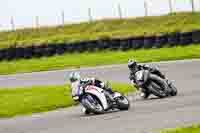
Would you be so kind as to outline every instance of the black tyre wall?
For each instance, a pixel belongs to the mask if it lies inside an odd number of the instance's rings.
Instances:
[[[169,34],[168,37],[168,44],[170,47],[178,45],[180,42],[180,34],[178,33],[171,33],[173,34]]]
[[[192,43],[192,32],[186,32],[188,33],[184,33],[180,34],[180,44],[183,45],[188,45]]]
[[[40,58],[38,57],[46,56],[61,55],[65,53],[79,52],[83,52],[87,51],[92,52],[105,50],[109,49],[110,50],[120,50],[125,51],[130,49],[151,48],[171,47],[179,45],[185,46],[186,45],[192,44],[196,44],[200,43],[200,30],[196,30],[192,32],[187,32],[181,33],[177,32],[159,36],[139,37],[132,37],[124,39],[109,39],[109,38],[90,41],[85,41],[73,43],[66,43],[44,44],[41,45],[37,44],[33,44],[33,46],[23,47],[16,47],[1,49],[0,52],[0,60],[10,60],[22,58],[26,58],[27,59],[35,57]]]

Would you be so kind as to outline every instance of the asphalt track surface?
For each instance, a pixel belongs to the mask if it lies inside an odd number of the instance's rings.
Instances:
[[[0,133],[76,133],[145,133],[156,132],[163,128],[171,128],[179,126],[185,126],[197,123],[200,123],[200,89],[199,85],[200,81],[200,60],[193,60],[191,61],[183,61],[163,63],[157,64],[160,68],[166,74],[168,78],[174,80],[179,92],[178,96],[169,98],[159,99],[153,98],[149,100],[139,100],[133,95],[129,96],[131,103],[131,107],[129,111],[117,112],[111,112],[101,115],[94,115],[86,116],[82,114],[80,106],[73,107],[45,113],[34,114],[31,116],[20,116],[9,119],[0,119]],[[48,72],[3,76],[0,77],[0,86],[7,87],[38,85],[51,84],[63,84],[63,72],[69,73],[72,70],[62,70],[64,71]],[[129,82],[127,77],[128,71],[126,65],[117,65],[111,66],[93,68],[83,69],[80,70],[83,75],[88,75],[97,76],[103,79],[124,82]]]

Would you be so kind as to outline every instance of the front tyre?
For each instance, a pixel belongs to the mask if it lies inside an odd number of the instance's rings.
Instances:
[[[151,75],[149,77],[151,81],[149,87],[148,87],[149,89],[152,93],[153,94],[156,96],[160,97],[158,98],[163,98],[169,95],[167,94],[168,86],[166,82],[164,80],[157,76],[153,74],[149,74]]]
[[[128,99],[124,96],[121,96],[117,98],[116,99],[117,108],[120,110],[128,110],[130,106],[130,103]]]
[[[88,114],[89,113],[100,114],[104,113],[104,110],[102,106],[99,102],[99,101],[96,97],[89,95],[85,95],[81,100],[81,104],[85,107],[87,112],[84,113]]]
[[[171,92],[171,96],[176,96],[178,92],[176,87],[172,84],[170,84],[170,88],[172,89]]]
[[[161,98],[163,98],[167,96],[166,92],[160,89],[160,85],[158,88],[158,84],[154,82],[152,82],[150,86],[151,86],[150,89],[152,93],[153,94],[158,97]]]

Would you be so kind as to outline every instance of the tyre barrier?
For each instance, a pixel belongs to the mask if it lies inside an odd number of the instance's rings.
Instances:
[[[24,48],[20,48],[16,50],[16,54],[17,58],[25,57],[23,58],[28,59],[29,59],[33,57],[33,48],[35,47],[31,46],[30,47]]]
[[[120,47],[119,49],[123,51],[125,51],[131,48],[130,41],[129,40],[131,39],[120,39],[118,43],[119,43]]]
[[[47,57],[55,55],[61,55],[65,53],[82,52],[88,51],[91,52],[106,50],[120,50],[125,51],[131,49],[139,49],[143,48],[146,49],[153,48],[172,47],[177,45],[181,45],[183,46],[191,44],[196,44],[200,43],[200,30],[194,30],[196,31],[179,33],[178,32],[169,34],[166,34],[158,36],[138,37],[134,37],[122,39],[102,39],[90,41],[77,42],[73,43],[48,44],[44,44],[40,45],[34,44],[32,46],[24,47],[26,48],[20,47],[13,48],[0,49],[0,61],[5,60],[10,60],[23,58],[28,59],[35,57],[35,58],[39,58],[45,56]]]
[[[169,46],[172,47],[180,44],[180,33],[174,33],[167,35],[168,37],[167,36],[168,40],[169,41],[167,41]]]
[[[110,40],[98,40],[97,43],[98,49],[101,50],[107,49],[108,44],[109,42],[108,41]]]
[[[60,55],[64,54],[65,52],[65,44],[61,44],[59,45],[54,45],[56,46],[55,50],[55,54]]]
[[[108,42],[106,43],[104,39],[104,42],[106,45],[105,49],[108,49],[113,51],[120,50],[121,46],[120,48],[121,43],[120,45],[119,41],[120,43],[120,39],[115,39],[111,40],[105,40]]]
[[[193,31],[192,34],[192,42],[195,43],[200,43],[200,31]]]
[[[153,46],[154,44],[155,46],[156,38],[155,36],[150,36],[152,37],[145,37],[144,39],[144,43],[143,48],[152,48]]]
[[[155,41],[155,45],[154,43],[153,48],[161,48],[168,43],[168,36],[166,35],[162,35],[164,36],[157,36]]]
[[[188,45],[192,43],[192,32],[186,32],[188,33],[184,33],[180,34],[180,44],[183,45]]]
[[[98,47],[97,40],[93,41],[89,41],[86,43],[87,51],[92,52],[96,51]]]
[[[85,51],[87,51],[87,47],[84,46],[88,44],[84,42],[80,42],[80,43],[73,44],[77,46],[76,47],[77,51],[81,53]],[[66,47],[67,47],[67,46],[66,45]]]
[[[6,56],[5,55],[6,49],[1,49],[0,52],[0,60],[1,62],[4,58],[5,59]]]
[[[34,46],[33,51],[33,56],[37,58],[44,56],[45,56],[45,54],[47,47],[46,45],[42,45],[38,46]]]
[[[5,55],[6,55],[6,59],[9,60],[11,60],[16,57],[16,53],[15,48],[8,48]]]
[[[46,51],[45,49],[46,53],[45,56],[47,57],[55,55],[57,51],[57,45],[50,44],[46,49]]]
[[[75,51],[76,50],[77,50],[75,47],[76,44],[75,44],[69,43],[71,44],[66,45],[68,44],[65,44],[65,51],[71,53]]]
[[[135,49],[139,49],[143,47],[144,45],[144,37],[135,37],[137,38],[132,38],[132,48]]]

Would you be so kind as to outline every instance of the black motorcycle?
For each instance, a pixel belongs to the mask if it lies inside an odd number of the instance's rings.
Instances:
[[[163,79],[155,74],[154,74],[147,70],[140,70],[135,73],[135,83],[141,90],[144,94],[145,94],[143,98],[146,99],[148,98],[150,94],[152,94],[160,98],[163,98],[169,96],[176,96],[177,94],[177,89],[172,83],[165,79]]]

